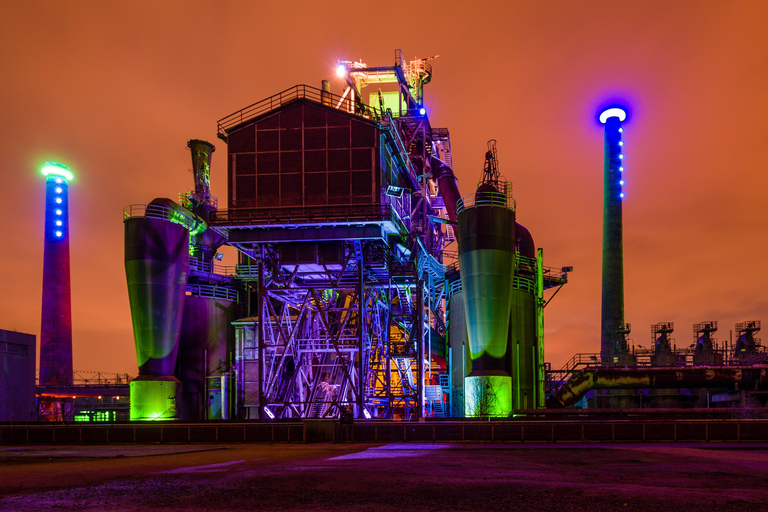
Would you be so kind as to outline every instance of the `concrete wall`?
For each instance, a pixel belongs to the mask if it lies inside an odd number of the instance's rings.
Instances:
[[[36,421],[35,394],[36,341],[35,335],[0,329],[0,422]]]

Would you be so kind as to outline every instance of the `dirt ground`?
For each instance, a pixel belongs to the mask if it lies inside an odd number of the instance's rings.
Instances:
[[[768,445],[702,444],[583,444],[579,445],[545,444],[413,444],[211,445],[0,447],[0,510],[155,510],[187,512],[209,510],[399,511],[540,510],[556,511],[607,510],[676,512],[682,510],[743,511],[768,510]]]

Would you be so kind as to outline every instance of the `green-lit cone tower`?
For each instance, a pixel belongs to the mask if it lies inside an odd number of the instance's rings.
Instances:
[[[624,181],[624,162],[622,134],[622,123],[627,117],[625,109],[614,107],[603,110],[598,119],[605,125],[604,146],[604,201],[603,224],[601,338],[601,362],[611,364],[620,360],[627,353],[626,340],[624,334],[623,235],[622,206],[624,195],[623,189]]]
[[[155,199],[147,207],[125,212],[125,265],[139,373],[130,385],[130,416],[132,420],[151,420],[177,418],[181,385],[175,374],[189,267],[189,245],[190,231],[194,232],[197,225],[196,216],[169,199]]]
[[[466,304],[466,315],[471,371],[465,379],[465,416],[508,416],[512,410],[512,361],[508,350],[509,330],[515,260],[515,211],[509,184],[500,180],[495,157],[495,141],[490,141],[484,176],[475,194],[461,198],[458,207],[458,248],[462,286]]]

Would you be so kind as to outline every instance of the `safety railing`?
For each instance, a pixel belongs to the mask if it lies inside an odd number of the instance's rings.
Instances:
[[[237,274],[236,267],[219,265],[210,262],[206,262],[195,258],[190,258],[189,262],[190,266],[190,270],[195,271],[208,273],[225,276],[234,276]]]
[[[319,223],[376,222],[391,220],[396,216],[390,205],[342,205],[336,206],[252,208],[222,210],[211,213],[211,224],[215,226],[254,225],[289,225]]]
[[[78,386],[105,386],[124,385],[129,383],[133,379],[128,373],[121,373],[97,371],[77,370],[73,370],[73,385]],[[36,382],[39,382],[39,368],[37,368],[35,376]]]
[[[289,103],[302,99],[306,99],[364,117],[368,119],[377,120],[381,119],[381,115],[378,110],[363,103],[353,101],[349,96],[339,96],[308,85],[297,85],[246,107],[225,117],[218,121],[218,135],[225,138],[230,130],[250,120],[273,111]]]
[[[196,220],[175,209],[158,205],[134,204],[125,207],[123,213],[124,221],[133,218],[151,218],[169,221],[183,226],[191,232],[199,230],[202,220]]]
[[[187,284],[187,294],[200,297],[234,301],[238,301],[238,292],[232,289],[213,285],[191,284]]]
[[[503,190],[495,192],[491,191],[485,191],[477,192],[464,196],[457,201],[457,214],[469,208],[481,207],[482,206],[504,208],[516,211],[516,203],[512,196],[512,187],[510,182],[500,182],[497,186]]]
[[[523,290],[534,295],[536,290],[535,280],[527,278],[518,276],[513,276],[513,289]]]

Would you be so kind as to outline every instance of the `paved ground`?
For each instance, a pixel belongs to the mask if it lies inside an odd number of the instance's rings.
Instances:
[[[560,445],[548,444],[408,444],[376,445],[350,444],[280,445],[199,445],[11,447],[0,448],[0,510],[149,510],[182,511],[223,510],[388,511],[545,510],[622,510],[631,511],[730,510],[737,511],[768,510],[768,445],[697,444],[629,445],[605,444]]]

